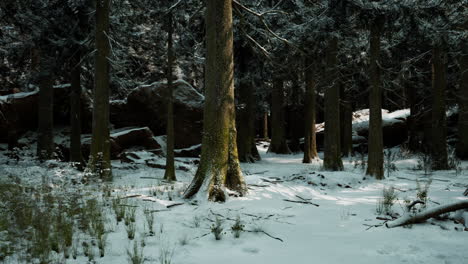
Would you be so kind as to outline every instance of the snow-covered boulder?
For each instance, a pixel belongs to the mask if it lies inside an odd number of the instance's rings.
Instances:
[[[382,124],[384,147],[393,147],[401,144],[407,140],[408,134],[408,129],[406,120],[409,115],[409,109],[404,109],[392,112],[384,109],[382,111]],[[353,144],[360,149],[366,146],[369,133],[369,109],[363,109],[353,113]],[[317,145],[320,149],[323,147],[324,135],[324,123],[316,124],[317,138]]]
[[[128,96],[126,101],[117,101],[111,102],[111,121],[116,127],[135,126],[147,126],[157,135],[161,135],[166,134],[166,102],[165,95],[167,87],[166,82],[156,82],[149,85],[143,85],[132,90]],[[178,80],[174,82],[174,104],[175,126],[175,148],[182,148],[187,147],[201,143],[204,96],[200,93],[188,83],[182,80]]]

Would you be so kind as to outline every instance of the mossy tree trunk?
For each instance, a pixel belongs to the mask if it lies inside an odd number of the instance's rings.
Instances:
[[[200,191],[207,194],[209,200],[221,202],[226,201],[225,186],[243,196],[247,191],[240,167],[237,150],[235,118],[233,45],[232,0],[208,0],[205,16],[206,22],[206,40],[205,91],[204,122],[201,159],[196,175],[184,195],[185,198],[191,198]]]
[[[379,58],[380,56],[380,44],[381,28],[383,21],[379,18],[378,18],[372,22],[370,33],[370,80],[369,103],[370,112],[369,121],[368,155],[368,164],[366,174],[374,177],[377,179],[384,179],[383,160],[383,142],[382,119],[382,90],[380,80]]]
[[[71,126],[70,141],[70,161],[76,163],[81,169],[84,165],[84,160],[81,149],[81,84],[81,47],[76,47],[75,53],[71,59],[71,80],[70,103],[70,122]]]
[[[448,163],[446,143],[446,97],[445,93],[446,87],[446,77],[445,54],[443,44],[437,44],[433,47],[432,54],[432,74],[433,78],[432,83],[432,125],[431,142],[432,164],[432,170],[443,170],[448,169]]]
[[[95,40],[96,44],[95,65],[95,81],[93,107],[92,138],[90,157],[88,164],[88,168],[90,172],[99,175],[100,179],[111,180],[112,176],[110,159],[109,102],[109,63],[108,59],[110,52],[110,44],[107,36],[109,33],[109,22],[110,0],[102,0],[96,2],[96,19]]]
[[[279,154],[290,154],[291,152],[287,144],[286,137],[285,124],[284,101],[284,92],[283,81],[280,79],[273,80],[272,95],[272,99],[271,110],[272,114],[271,125],[271,132],[272,136],[270,145],[268,151]]]
[[[340,90],[338,78],[337,65],[338,61],[337,57],[338,47],[338,40],[336,37],[332,37],[329,41],[327,49],[326,60],[326,76],[327,80],[324,97],[325,105],[324,114],[325,124],[324,161],[323,166],[325,170],[339,171],[344,169],[341,157],[340,140],[341,142],[340,131]]]
[[[468,160],[468,44],[465,43],[462,50],[462,54],[460,58],[460,71],[461,73],[460,84],[459,103],[460,107],[458,123],[458,143],[456,149],[458,157],[464,160]]]
[[[54,150],[53,133],[53,73],[52,75],[53,68],[52,66],[53,62],[52,58],[48,56],[47,52],[42,50],[40,56],[39,82],[40,90],[39,88],[38,111],[38,127],[37,150],[37,155],[40,160],[52,159]]]
[[[311,60],[307,59],[305,63],[305,83],[306,87],[305,96],[305,121],[304,150],[303,163],[311,163],[313,159],[318,157],[316,141],[316,94],[315,96],[316,83],[314,79],[313,66]]]
[[[166,100],[167,106],[167,118],[166,131],[167,135],[166,150],[166,166],[165,170],[164,179],[170,181],[176,181],[175,167],[174,148],[174,124],[173,101],[173,65],[174,61],[173,46],[173,25],[172,10],[167,16],[168,47],[167,56],[167,96]]]

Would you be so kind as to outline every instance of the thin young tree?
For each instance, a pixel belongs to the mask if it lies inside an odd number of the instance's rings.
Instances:
[[[342,96],[340,108],[341,116],[341,121],[340,119],[341,127],[341,149],[343,157],[349,157],[353,155],[352,128],[353,115],[352,106],[352,102],[349,95],[349,92],[343,92],[345,95]]]
[[[167,15],[167,31],[168,37],[167,44],[168,42],[167,51],[167,96],[166,100],[167,106],[167,118],[166,131],[167,135],[166,150],[166,166],[165,170],[164,179],[170,181],[176,181],[174,154],[174,123],[173,100],[173,66],[174,62],[173,45],[173,15],[171,10]]]
[[[446,56],[443,43],[435,43],[432,50],[432,113],[431,142],[432,164],[432,170],[443,170],[448,169],[448,160],[446,142],[446,63]]]
[[[82,60],[84,49],[82,45],[76,44],[74,47],[74,52],[71,57],[70,64],[71,71],[70,76],[71,85],[70,98],[70,124],[71,128],[70,139],[70,161],[76,163],[81,170],[85,166],[85,162],[81,148],[81,135],[82,131],[81,116],[81,99],[82,91],[81,84]],[[78,29],[75,35],[77,41],[82,41],[85,37],[84,31],[88,30],[87,21],[86,9],[78,10]]]
[[[311,163],[313,159],[318,157],[316,142],[316,100],[315,96],[316,82],[314,81],[313,70],[313,65],[311,64],[310,59],[305,61],[305,83],[306,87],[305,98],[305,129],[304,148],[304,152],[303,163]]]
[[[52,76],[53,66],[52,68],[53,58],[45,49],[40,50],[39,83],[40,89],[39,89],[38,112],[38,124],[37,155],[40,160],[52,159],[54,150],[53,133],[53,81]]]
[[[70,78],[71,80],[70,103],[70,122],[71,126],[70,141],[70,161],[75,163],[81,168],[84,164],[84,160],[81,149],[81,47],[77,46],[75,54],[72,55],[71,62],[71,74]]]
[[[234,95],[234,74],[233,45],[232,0],[207,0],[205,17],[206,33],[205,98],[202,149],[199,167],[193,180],[183,196],[189,199],[200,191],[207,194],[209,200],[221,202],[226,200],[225,187],[243,196],[247,191],[243,176],[241,171],[237,152]]]
[[[262,132],[263,137],[261,137],[265,140],[267,140],[269,139],[268,132],[268,110],[264,110],[262,122],[263,127]]]
[[[468,159],[468,44],[464,43],[461,51],[461,55],[459,60],[460,74],[461,74],[460,81],[460,89],[459,100],[460,110],[458,122],[458,135],[457,154],[460,158],[465,160]]]
[[[109,22],[110,0],[96,1],[96,17],[95,40],[96,44],[95,61],[95,81],[93,107],[92,138],[90,157],[88,164],[89,171],[98,175],[105,180],[110,180],[112,176],[110,157],[110,142],[109,119],[109,63],[108,59],[110,54],[110,45],[108,36],[109,32]]]
[[[374,177],[377,179],[384,179],[383,160],[383,143],[382,120],[381,107],[382,109],[382,91],[380,81],[379,59],[380,53],[380,39],[383,22],[383,17],[379,16],[371,21],[370,37],[369,35],[370,43],[370,80],[369,103],[370,108],[369,119],[368,157],[368,164],[366,174]]]

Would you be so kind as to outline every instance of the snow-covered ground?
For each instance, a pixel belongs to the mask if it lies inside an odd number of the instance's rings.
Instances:
[[[468,261],[468,235],[463,226],[452,221],[431,220],[423,224],[416,224],[407,229],[402,227],[389,229],[382,225],[385,220],[378,220],[376,210],[384,187],[394,186],[398,199],[393,208],[394,213],[403,214],[404,199],[416,200],[416,178],[423,183],[431,179],[428,207],[466,199],[462,194],[468,184],[468,172],[440,171],[427,176],[421,171],[413,170],[417,163],[416,157],[402,157],[395,163],[399,170],[383,181],[365,178],[361,168],[353,166],[356,161],[345,159],[345,172],[330,172],[321,170],[321,159],[312,164],[302,164],[302,154],[288,155],[277,155],[266,153],[267,143],[263,143],[258,146],[263,161],[252,164],[241,164],[250,191],[246,197],[230,197],[226,203],[181,200],[180,196],[197,169],[193,159],[177,158],[177,163],[191,169],[187,172],[177,171],[178,183],[170,184],[162,181],[164,170],[150,168],[143,164],[113,163],[114,180],[111,186],[113,197],[127,197],[122,199],[123,204],[137,206],[136,217],[136,238],[132,241],[127,238],[127,232],[123,221],[117,224],[112,210],[106,210],[109,233],[107,237],[106,253],[103,258],[95,257],[95,263],[129,263],[127,249],[133,249],[133,243],[144,241],[143,254],[147,263],[161,263],[161,254],[166,253],[174,264],[245,263],[282,263],[373,263],[443,263],[462,264]],[[55,182],[64,182],[77,172],[64,169],[60,166],[52,166],[47,170],[31,161],[20,162],[17,166],[13,161],[1,167],[4,173],[0,174],[0,178],[14,173],[23,175],[22,183],[41,182],[41,177],[34,177],[40,172],[50,174],[50,187]],[[154,236],[149,236],[143,209],[155,211]],[[221,240],[216,240],[210,230],[217,218],[223,220],[224,233]],[[239,238],[234,238],[230,229],[238,216],[245,227]],[[80,248],[77,260],[67,259],[65,263],[89,263]],[[141,155],[163,165],[164,159],[142,151]],[[96,186],[82,186],[90,191],[90,195],[96,194]],[[17,263],[18,258],[10,257],[5,263]],[[468,163],[461,163],[464,170]]]

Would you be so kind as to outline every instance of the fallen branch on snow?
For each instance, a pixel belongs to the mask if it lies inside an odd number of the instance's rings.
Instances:
[[[170,204],[165,207],[168,208],[169,208],[181,205],[185,204],[183,203],[173,203],[175,204]]]
[[[413,207],[417,204],[425,204],[424,202],[419,200],[416,200],[414,201],[410,204],[407,206],[407,212],[410,212],[412,208]]]
[[[285,199],[282,200],[284,201],[296,203],[308,204],[313,205],[317,207],[319,207],[319,205],[311,202],[309,201],[300,201]]]
[[[409,214],[399,218],[396,220],[385,224],[387,228],[392,228],[405,225],[424,222],[425,220],[447,213],[455,211],[462,209],[468,209],[468,200],[465,200],[454,203],[445,205],[438,206],[413,215]]]
[[[124,199],[133,198],[140,197],[143,195],[139,194],[132,194],[134,195],[130,195],[119,198],[120,199]]]
[[[272,180],[267,179],[263,178],[261,178],[261,180],[266,182],[274,184],[279,183],[285,182],[284,181],[276,179]]]
[[[245,232],[258,233],[263,233],[268,236],[274,239],[278,240],[282,242],[284,242],[281,238],[275,237],[271,235],[263,230],[245,230]]]
[[[248,184],[248,186],[257,187],[269,187],[269,185],[265,185],[255,184]]]

